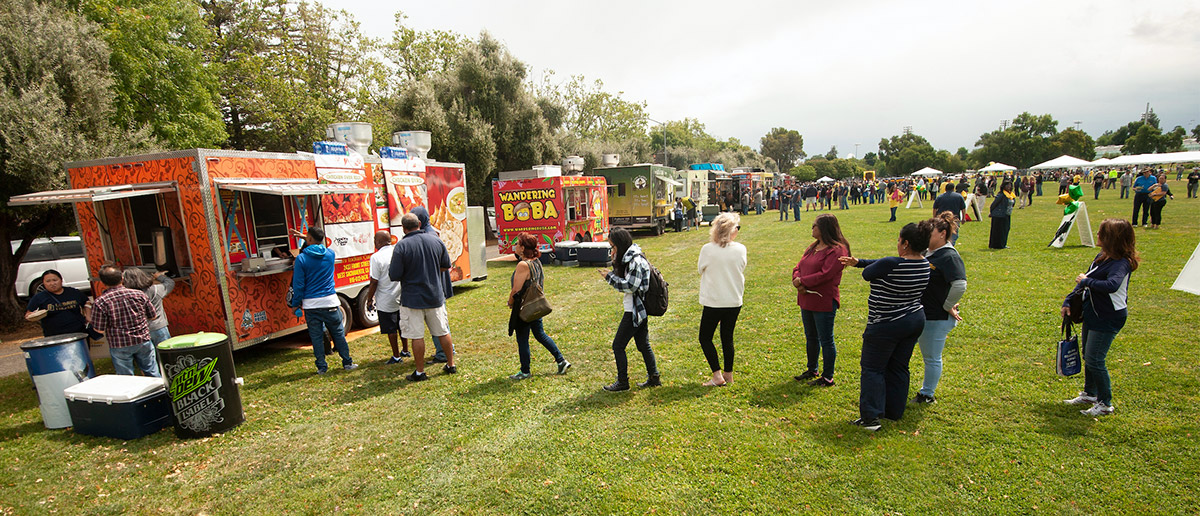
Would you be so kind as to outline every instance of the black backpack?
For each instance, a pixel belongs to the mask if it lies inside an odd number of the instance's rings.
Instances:
[[[644,297],[643,302],[648,315],[651,316],[663,316],[668,309],[668,291],[669,283],[665,281],[660,271],[650,263],[650,282],[649,287]],[[643,259],[647,258],[642,254]]]

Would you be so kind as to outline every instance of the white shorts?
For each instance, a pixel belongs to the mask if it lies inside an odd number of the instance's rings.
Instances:
[[[399,312],[401,337],[408,339],[420,339],[424,338],[426,326],[434,338],[449,334],[448,323],[448,317],[445,304],[437,308],[425,309],[416,309],[401,306]]]
[[[818,198],[816,197],[807,197],[806,199],[806,203],[811,203],[815,204],[816,203]]]

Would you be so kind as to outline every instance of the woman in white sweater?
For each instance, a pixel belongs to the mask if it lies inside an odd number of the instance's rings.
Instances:
[[[734,241],[740,228],[740,216],[735,213],[721,213],[711,224],[710,237],[711,241],[702,247],[698,260],[698,270],[700,274],[699,301],[703,307],[699,336],[701,346],[712,372],[712,378],[702,384],[706,386],[722,386],[732,380],[734,354],[733,334],[742,303],[744,288],[744,270],[747,264],[747,252],[745,246]],[[724,365],[722,371],[713,341],[713,335],[719,325]]]

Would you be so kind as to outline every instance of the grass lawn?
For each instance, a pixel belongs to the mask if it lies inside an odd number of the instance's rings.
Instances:
[[[1162,230],[1137,229],[1143,262],[1130,283],[1131,316],[1109,354],[1116,414],[1095,420],[1060,402],[1081,390],[1083,379],[1055,376],[1052,351],[1059,330],[1059,304],[1095,254],[1073,235],[1064,250],[1047,248],[1063,212],[1048,194],[1015,214],[1009,250],[987,250],[988,221],[967,223],[958,244],[970,277],[962,309],[966,321],[950,334],[937,404],[910,408],[902,419],[873,434],[847,424],[857,416],[859,361],[868,287],[855,268],[846,271],[837,321],[837,387],[810,388],[791,379],[804,370],[805,350],[790,272],[810,238],[811,212],[801,222],[777,222],[777,212],[743,218],[740,239],[749,249],[745,303],[738,325],[736,380],[726,388],[703,388],[708,369],[696,339],[699,317],[695,263],[707,230],[637,239],[671,284],[672,306],[666,317],[651,319],[650,335],[665,385],[612,394],[600,389],[615,376],[610,343],[620,315],[621,298],[590,269],[547,267],[547,294],[555,309],[545,326],[575,367],[565,376],[555,376],[550,355],[534,343],[533,378],[515,383],[506,377],[519,370],[515,342],[506,332],[505,296],[513,263],[491,264],[489,280],[459,291],[449,304],[461,373],[449,377],[433,366],[427,383],[404,382],[413,365],[387,366],[387,340],[376,334],[350,344],[360,370],[315,377],[310,350],[250,349],[237,353],[247,423],[217,438],[183,441],[169,430],[130,442],[44,429],[28,374],[0,378],[0,514],[81,513],[506,513],[863,513],[1200,513],[1200,386],[1196,326],[1200,297],[1168,289],[1200,238],[1200,201],[1185,199],[1184,183],[1173,181],[1178,197],[1167,204]],[[929,209],[900,209],[900,223],[887,223],[886,204],[835,211],[858,258],[891,256],[902,223],[929,216]],[[1109,189],[1096,201],[1087,200],[1094,231],[1105,217],[1129,217],[1132,204]],[[641,381],[642,360],[630,344],[631,379]],[[912,394],[923,376],[919,350],[913,361]]]

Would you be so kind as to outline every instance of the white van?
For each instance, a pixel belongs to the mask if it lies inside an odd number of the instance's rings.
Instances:
[[[91,285],[88,279],[88,273],[83,244],[81,238],[67,236],[35,239],[19,266],[15,286],[16,292],[19,297],[27,298],[42,289],[42,274],[49,269],[57,270],[63,277],[64,286],[72,287],[90,293]],[[10,241],[13,251],[19,247],[20,241]]]

